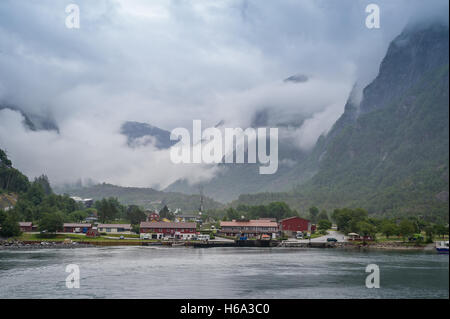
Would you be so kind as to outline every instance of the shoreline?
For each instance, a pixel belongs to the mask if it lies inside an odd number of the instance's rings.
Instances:
[[[164,242],[114,242],[110,241],[102,242],[79,242],[73,241],[69,243],[65,243],[61,241],[44,241],[0,241],[0,251],[5,250],[21,250],[44,249],[68,249],[83,248],[106,247],[132,246],[134,247],[157,246],[165,246],[172,247],[172,243]],[[302,246],[297,248],[313,248],[349,250],[379,250],[402,251],[434,251],[435,245],[434,243],[419,246],[415,245],[406,245],[403,243],[397,242],[367,243],[366,245],[347,242],[339,242],[331,246],[317,247]],[[181,247],[195,247],[191,243],[185,242]],[[289,247],[273,246],[270,248],[295,248],[297,247]],[[220,245],[211,244],[210,248],[217,247],[224,247]],[[235,246],[228,246],[231,247],[246,247],[237,245]]]
[[[393,242],[375,243],[371,243],[366,245],[350,243],[352,244],[346,243],[341,243],[344,244],[337,247],[336,248],[342,249],[348,249],[371,250],[380,250],[403,251],[433,251],[435,247],[434,243],[423,245],[406,245],[403,243]]]

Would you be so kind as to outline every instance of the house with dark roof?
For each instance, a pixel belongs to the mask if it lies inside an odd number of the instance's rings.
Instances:
[[[257,220],[240,220],[224,221],[220,222],[220,228],[219,233],[225,236],[235,237],[239,235],[245,235],[250,238],[255,237],[262,235],[269,235],[274,238],[278,233],[278,224],[274,221],[270,219],[259,219]]]
[[[21,232],[32,232],[33,230],[33,226],[32,222],[19,222],[19,225]]]
[[[121,234],[130,234],[132,229],[131,224],[98,224],[97,226],[97,230],[102,233]]]

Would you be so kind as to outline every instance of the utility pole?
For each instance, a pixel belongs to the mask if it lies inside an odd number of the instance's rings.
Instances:
[[[204,203],[203,190],[203,186],[201,185],[199,186],[200,196],[200,201],[199,214],[202,215],[204,207]]]

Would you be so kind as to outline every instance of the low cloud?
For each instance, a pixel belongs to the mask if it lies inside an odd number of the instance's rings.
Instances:
[[[270,109],[270,123],[275,125],[293,120],[303,124],[291,132],[298,147],[304,150],[311,149],[320,135],[326,133],[343,111],[345,102],[355,82],[362,88],[374,78],[389,43],[411,19],[422,20],[438,19],[448,8],[448,1],[440,0],[423,2],[418,0],[377,1],[381,8],[381,29],[370,30],[365,27],[365,7],[372,1],[265,1],[249,0],[209,1],[79,0],[81,28],[69,30],[65,26],[65,3],[46,0],[37,2],[5,0],[0,2],[0,104],[17,106],[29,114],[49,116],[57,123],[60,133],[25,130],[20,113],[7,110],[0,111],[0,147],[7,149],[16,166],[31,177],[47,173],[53,182],[60,183],[87,178],[124,185],[164,187],[178,178],[185,178],[191,181],[210,178],[217,172],[210,167],[199,165],[171,165],[168,153],[149,146],[129,148],[119,130],[124,121],[146,122],[167,130],[177,127],[191,128],[193,119],[201,119],[206,128],[223,120],[228,127],[248,127],[256,111]],[[308,75],[308,82],[282,82],[286,78],[299,74]]]
[[[216,173],[217,168],[205,165],[176,165],[171,162],[169,150],[159,150],[149,145],[144,147],[130,148],[124,136],[116,132],[114,127],[105,127],[102,119],[80,120],[71,121],[64,125],[59,134],[54,131],[31,131],[23,125],[23,116],[18,112],[6,109],[0,111],[0,143],[11,156],[16,167],[20,167],[29,176],[34,176],[44,173],[48,175],[51,181],[58,184],[69,183],[81,179],[93,178],[98,181],[128,186],[164,188],[180,178],[184,178],[196,182],[209,179]],[[102,126],[101,131],[95,128]]]

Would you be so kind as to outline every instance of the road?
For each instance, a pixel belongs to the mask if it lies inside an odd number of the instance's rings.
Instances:
[[[217,236],[215,236],[215,239],[210,239],[210,241],[215,242],[213,241],[224,242],[233,242],[235,241],[230,239]]]
[[[335,238],[339,241],[337,242],[346,242],[347,240],[346,236],[343,236],[345,235],[341,233],[333,230],[334,231],[328,231],[328,234],[323,236],[311,239],[311,242],[327,242],[327,239],[330,238]],[[296,240],[299,242],[304,243],[308,243],[309,241],[309,239],[304,239],[302,240]]]

